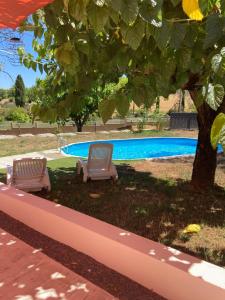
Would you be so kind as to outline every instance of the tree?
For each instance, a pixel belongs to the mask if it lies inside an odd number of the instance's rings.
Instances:
[[[78,132],[82,132],[83,127],[91,116],[97,111],[98,107],[98,97],[88,96],[84,98],[82,107],[76,112],[71,112],[70,116],[75,125],[76,125],[77,129]]]
[[[120,78],[118,84],[107,84],[103,90],[100,84],[101,80],[93,81],[93,88],[85,93],[84,91],[69,93],[69,86],[67,81],[53,89],[51,88],[54,81],[53,77],[49,76],[44,80],[38,79],[35,86],[31,88],[32,96],[32,102],[35,102],[31,109],[34,118],[38,116],[42,120],[46,122],[58,122],[63,123],[70,118],[74,122],[74,126],[76,126],[78,132],[81,132],[83,127],[92,115],[93,115],[97,112],[100,101],[106,97],[113,95],[119,89],[123,88],[127,81],[124,77]]]
[[[16,106],[23,107],[24,107],[25,103],[25,86],[22,78],[21,75],[18,75],[15,82],[15,100]]]
[[[224,86],[224,73],[225,69],[224,58],[225,0],[196,1],[178,0],[163,1],[135,0],[104,0],[100,1],[90,0],[58,0],[33,16],[34,39],[33,44],[36,51],[39,55],[37,60],[41,61],[45,58],[43,66],[47,73],[54,73],[58,85],[60,85],[61,77],[65,77],[70,84],[72,92],[80,90],[82,84],[89,86],[94,76],[101,74],[103,83],[110,82],[116,82],[122,74],[126,74],[128,82],[124,88],[118,90],[114,95],[104,99],[100,104],[99,109],[104,121],[108,119],[117,108],[124,116],[129,108],[130,98],[139,106],[143,104],[149,106],[160,96],[166,97],[180,88],[190,92],[198,113],[199,133],[197,149],[193,169],[192,182],[195,187],[213,186],[215,174],[217,153],[210,143],[210,132],[214,120],[221,111],[225,111]],[[33,66],[34,61],[21,49],[21,57],[25,64]],[[44,42],[40,45],[37,39],[43,36]],[[71,102],[64,102],[69,106]]]
[[[51,90],[50,88],[54,79],[52,77],[48,77],[44,80],[37,79],[35,86],[31,88],[32,96],[32,100],[35,104],[31,108],[34,118],[37,116],[41,118],[44,121],[60,122],[64,123],[68,118],[71,118],[77,128],[77,132],[81,132],[84,124],[87,122],[91,115],[95,113],[98,107],[99,98],[100,92],[98,88],[94,89],[90,91],[89,95],[79,95],[75,93],[69,95],[68,90],[65,85],[63,89],[57,90]],[[64,104],[66,97],[69,102],[68,95],[70,99],[71,103],[69,110],[64,108]]]

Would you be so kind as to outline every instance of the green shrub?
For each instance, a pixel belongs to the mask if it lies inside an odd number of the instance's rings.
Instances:
[[[10,109],[6,115],[5,119],[9,121],[15,121],[23,123],[31,121],[30,120],[30,118],[27,112],[24,108],[18,107],[16,108],[14,108]]]
[[[138,132],[142,132],[146,123],[146,121],[144,117],[143,119],[139,120],[137,124],[137,130]]]
[[[0,123],[4,121],[4,117],[2,116],[0,116]]]

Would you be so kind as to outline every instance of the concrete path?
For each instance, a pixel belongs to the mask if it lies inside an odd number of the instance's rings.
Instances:
[[[38,157],[46,157],[48,161],[49,160],[52,160],[65,157],[56,149],[52,149],[50,150],[41,151],[37,152],[33,152],[24,154],[20,154],[11,156],[0,157],[0,169],[3,168],[4,168],[8,165],[12,165],[14,159],[22,158],[27,157],[33,157],[31,158]]]
[[[50,258],[41,252],[41,249],[35,249],[9,233],[0,228],[0,255],[1,259],[0,270],[0,299],[5,300],[11,300],[15,299],[20,300],[49,299],[72,300],[74,299],[79,300],[115,300],[116,298],[107,292],[93,284],[86,279],[68,269],[59,263]]]
[[[41,134],[35,134],[37,135],[31,134],[21,134],[17,136],[18,135],[0,135],[0,140],[14,139],[18,138],[33,137],[41,137],[45,138],[46,136],[46,138],[51,137],[62,137],[71,136],[75,136],[78,134],[74,133],[61,133],[57,134],[47,133],[43,133]],[[88,134],[84,132],[83,132],[83,134]]]

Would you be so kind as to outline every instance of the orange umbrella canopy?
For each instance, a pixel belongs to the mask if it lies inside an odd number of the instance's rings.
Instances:
[[[53,0],[0,0],[0,28],[14,28],[18,27],[21,22],[27,17],[38,9],[41,8],[49,3],[53,2]]]

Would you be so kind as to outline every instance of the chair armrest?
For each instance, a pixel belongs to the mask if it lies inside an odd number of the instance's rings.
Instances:
[[[82,167],[86,167],[87,165],[87,160],[79,159],[78,162]]]
[[[9,165],[6,166],[7,176],[7,184],[12,184],[13,172],[13,166]]]

